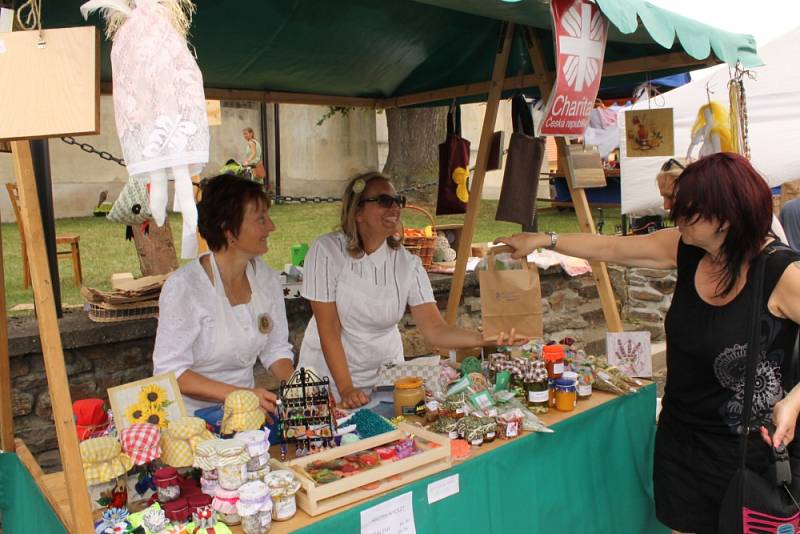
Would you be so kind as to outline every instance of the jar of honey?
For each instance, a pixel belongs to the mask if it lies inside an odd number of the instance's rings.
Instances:
[[[542,349],[542,354],[548,373],[548,378],[553,379],[561,378],[564,370],[564,350],[562,345],[556,344],[551,345],[545,345]]]
[[[422,379],[417,377],[403,377],[396,380],[394,384],[394,410],[395,416],[402,416],[415,415],[417,412],[417,407],[420,403],[424,405],[425,393]]]
[[[555,408],[560,411],[566,412],[574,410],[577,402],[577,393],[575,380],[561,379],[555,380]]]

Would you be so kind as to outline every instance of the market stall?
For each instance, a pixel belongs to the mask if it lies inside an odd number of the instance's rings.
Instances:
[[[383,2],[379,11],[367,0],[338,3],[310,1],[291,4],[271,3],[255,7],[232,1],[199,7],[193,34],[208,97],[380,108],[486,98],[487,104],[480,145],[447,313],[448,322],[454,323],[477,216],[499,99],[503,94],[524,88],[539,88],[531,92],[546,98],[552,82],[548,5],[532,1],[509,4],[444,0],[436,2]],[[721,61],[759,64],[752,38],[724,33],[635,0],[605,0],[598,4],[612,23],[602,76],[618,84],[620,80],[671,73]],[[70,398],[46,258],[28,139],[38,135],[34,132],[12,143],[22,213],[26,220],[27,243],[45,361],[65,475],[69,512],[58,516],[74,532],[89,531],[92,519],[70,406]],[[53,2],[43,5],[43,27],[79,25],[78,2]],[[604,264],[593,265],[609,331],[621,331],[621,324]],[[581,227],[590,233],[594,228],[583,189],[573,189],[572,194]],[[10,405],[7,343],[0,358],[4,407]],[[2,419],[4,450],[14,450],[9,416]],[[629,440],[648,457],[651,442]],[[104,59],[104,80],[108,80],[108,61]],[[622,405],[630,399],[619,399],[607,405]],[[593,439],[606,431],[598,426]],[[45,485],[45,496],[56,501]],[[619,459],[630,459],[621,449]],[[680,47],[673,42],[677,33]]]
[[[658,533],[667,531],[655,518],[650,488],[654,431],[655,385],[649,385],[635,395],[620,397],[600,392],[570,413],[553,412],[541,418],[556,432],[552,434],[529,433],[510,441],[496,441],[475,450],[469,459],[455,463],[447,470],[405,485],[389,493],[376,489],[376,498],[314,517],[302,511],[286,522],[273,522],[271,531],[280,534],[286,532],[358,532],[362,512],[401,495],[412,493],[412,514],[418,532],[458,531],[463,532],[516,531],[522,524],[531,534],[552,532],[553,522],[567,522],[569,528],[589,532],[625,532]],[[62,473],[43,475],[59,506],[66,512],[69,506]],[[42,524],[53,524],[55,517],[43,508]],[[32,501],[31,506],[41,505],[40,498]]]

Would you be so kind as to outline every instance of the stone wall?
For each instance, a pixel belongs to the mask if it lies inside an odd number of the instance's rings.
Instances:
[[[105,397],[107,388],[143,378],[152,375],[152,352],[157,323],[154,319],[125,323],[93,323],[81,312],[67,313],[60,323],[72,398]],[[58,469],[60,464],[37,327],[34,320],[21,321],[14,319],[9,328],[15,433],[26,442],[46,471]],[[603,353],[605,349],[605,324],[595,284],[590,274],[572,279],[556,267],[541,272],[545,336],[549,339],[574,338],[590,352]],[[666,305],[675,279],[669,272],[616,269],[611,271],[617,297],[626,317],[639,322],[628,326],[658,329],[660,312]],[[478,284],[473,272],[465,280],[463,303],[459,311],[459,326],[476,329],[480,321],[480,305]],[[301,299],[286,300],[291,342],[297,351],[311,313],[309,304]],[[406,356],[430,354],[433,350],[419,333],[410,314],[406,314],[400,324]],[[441,310],[445,309],[452,277],[432,274],[434,293]],[[258,364],[256,371],[259,384],[275,385]],[[662,297],[655,301],[657,291]],[[628,283],[639,284],[627,288]]]

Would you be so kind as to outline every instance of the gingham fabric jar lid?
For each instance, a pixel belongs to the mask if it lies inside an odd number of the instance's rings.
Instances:
[[[167,465],[175,467],[189,467],[193,465],[196,447],[202,442],[213,438],[212,434],[206,429],[205,423],[202,419],[195,417],[181,417],[170,422],[168,427],[162,434],[161,443],[162,453],[161,460]]]
[[[237,390],[232,392],[226,397],[224,405],[224,411],[221,429],[221,434],[231,434],[242,431],[251,430],[257,430],[263,426],[266,418],[264,412],[260,406],[260,402],[256,394],[249,390]]]
[[[160,443],[161,435],[158,426],[148,423],[136,423],[126,428],[120,432],[120,440],[124,451],[130,456],[133,461],[134,465],[142,465],[160,457],[162,453]]]
[[[221,488],[217,489],[217,490],[212,503],[212,507],[217,511],[224,514],[237,514],[237,504],[240,498],[239,490],[228,490]]]
[[[133,467],[133,462],[129,456],[122,452],[121,445],[115,438],[109,436],[87,439],[79,444],[79,448],[83,464],[84,473],[88,484],[92,485],[107,482],[125,473]]]
[[[241,441],[246,445],[248,453],[252,458],[262,454],[269,454],[269,433],[263,430],[250,430],[236,433],[235,439]]]
[[[266,511],[271,512],[272,508],[272,502],[268,486],[264,482],[258,481],[253,481],[245,484],[239,488],[239,500],[237,503],[237,509],[240,516],[248,516],[253,515],[261,511]]]

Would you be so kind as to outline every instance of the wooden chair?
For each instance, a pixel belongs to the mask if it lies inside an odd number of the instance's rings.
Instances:
[[[64,260],[71,259],[73,268],[74,282],[76,287],[81,287],[82,283],[82,272],[79,247],[80,236],[77,234],[62,234],[56,236],[56,246],[63,245],[69,245],[69,250],[63,249],[57,251],[57,256],[59,260]],[[23,221],[20,211],[18,191],[15,183],[7,183],[6,186],[15,214],[21,242],[23,267],[23,288],[26,289],[31,286],[31,277],[24,234],[22,227]]]

